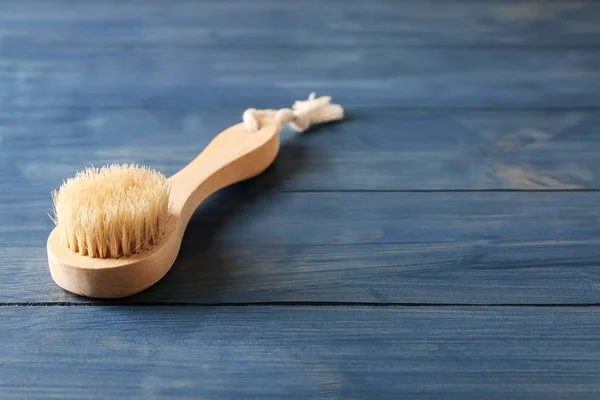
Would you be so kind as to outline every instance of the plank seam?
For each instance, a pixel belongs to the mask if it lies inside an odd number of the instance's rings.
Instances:
[[[600,106],[578,106],[574,107],[570,106],[463,106],[459,107],[441,106],[386,106],[352,105],[344,107],[348,111],[362,110],[372,112],[396,112],[400,111],[415,112],[528,112],[600,112]],[[28,111],[60,110],[87,111],[91,110],[128,111],[175,111],[180,110],[189,111],[188,108],[175,107],[129,106],[103,105],[84,106],[64,105],[52,106],[54,105],[33,105],[29,106],[3,105],[0,115],[9,114],[15,111],[27,112]],[[193,109],[198,112],[219,110],[222,111],[230,111],[239,117],[244,107],[237,107],[217,106],[213,107],[199,106]]]
[[[55,41],[42,39],[28,42],[28,44],[34,45],[54,46],[58,48],[88,48],[92,46],[100,48],[136,50],[136,48],[143,49],[168,47],[169,48],[215,49],[246,50],[291,50],[296,49],[321,50],[330,50],[334,49],[345,50],[350,49],[367,50],[405,49],[428,50],[484,50],[509,50],[513,51],[538,50],[542,51],[565,50],[596,50],[600,47],[600,43],[595,44],[515,44],[488,42],[473,44],[434,43],[430,44],[358,44],[322,44],[318,45],[306,43],[274,44],[258,44],[246,45],[210,43],[170,42],[124,42],[118,43],[96,42]],[[352,31],[338,30],[335,33],[352,33]]]
[[[600,307],[600,303],[430,303],[360,302],[343,302],[309,301],[275,302],[203,303],[171,302],[124,302],[96,301],[94,302],[8,302],[0,303],[0,307],[103,307],[107,306],[118,307],[154,307],[158,306],[165,307],[304,307],[417,307],[427,308],[446,307],[462,307],[466,308],[475,307],[520,308],[527,307],[550,308],[575,307],[582,308],[589,308]]]
[[[481,189],[317,189],[279,190],[273,191],[279,193],[459,193],[498,192],[505,192],[509,193],[516,192],[544,193],[567,192],[600,192],[600,188],[584,188],[562,189],[553,189],[549,188],[539,189],[498,188]]]
[[[118,3],[130,4],[133,3],[138,2],[142,4],[156,4],[168,2],[172,0],[124,0],[122,1],[116,0],[108,1],[105,4]],[[458,3],[469,4],[475,3],[490,4],[510,4],[512,0],[462,0]],[[68,4],[77,2],[84,3],[92,3],[97,1],[95,0],[46,0],[47,3],[54,4]],[[222,0],[177,0],[172,3],[196,3],[205,4],[218,3]],[[364,1],[360,0],[331,0],[332,4],[345,2],[352,3],[360,3]],[[555,4],[560,4],[564,3],[568,4],[571,0],[544,0],[545,2]],[[582,4],[598,4],[598,0],[579,0],[578,2]],[[428,3],[442,3],[448,0],[427,0]],[[406,3],[412,3],[419,2],[422,0],[402,0]],[[15,0],[0,0],[0,4],[10,2]],[[256,3],[266,3],[263,1],[253,1]],[[379,2],[385,3],[390,1],[379,0]],[[311,1],[305,1],[306,4],[310,4]],[[313,0],[312,2],[315,2],[319,0]],[[540,2],[535,0],[531,2]]]

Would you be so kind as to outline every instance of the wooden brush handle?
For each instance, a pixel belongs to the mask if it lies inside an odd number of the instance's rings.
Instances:
[[[259,174],[269,167],[276,157],[279,150],[279,133],[282,126],[275,121],[271,120],[262,125],[260,130],[256,132],[248,132],[242,124],[234,125],[216,136],[198,156],[184,168],[170,178],[171,186],[170,198],[173,208],[172,212],[178,214],[180,226],[185,227],[197,207],[209,196],[222,188],[255,176]]]

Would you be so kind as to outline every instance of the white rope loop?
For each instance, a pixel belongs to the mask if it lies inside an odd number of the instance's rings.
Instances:
[[[258,110],[251,108],[246,110],[242,115],[245,128],[248,132],[256,132],[260,129],[259,118],[267,116],[274,118],[276,122],[282,125],[289,123],[292,128],[298,132],[302,132],[308,129],[313,124],[328,122],[343,119],[344,115],[344,109],[339,105],[330,103],[332,97],[328,96],[316,97],[315,93],[311,93],[307,100],[295,102],[291,109],[285,108],[278,110]]]

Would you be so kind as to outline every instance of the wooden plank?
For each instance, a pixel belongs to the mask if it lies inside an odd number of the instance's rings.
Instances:
[[[223,108],[275,108],[289,106],[290,99],[304,98],[310,91],[333,96],[335,100],[348,107],[400,107],[505,108],[509,107],[552,108],[600,107],[600,53],[595,49],[475,49],[371,48],[228,48],[212,47],[199,50],[187,46],[115,47],[98,45],[78,46],[14,45],[0,43],[0,107],[125,107],[165,109]]]
[[[2,307],[0,313],[0,388],[3,399],[45,398],[128,399],[170,398],[301,399],[311,398],[334,399],[432,399],[594,399],[600,390],[599,308],[476,308],[218,307],[214,308],[192,307],[100,307]]]
[[[600,112],[580,111],[418,111],[391,109],[382,110],[350,108],[343,123],[319,127],[299,136],[290,135],[291,129],[286,128],[280,154],[275,164],[266,173],[254,180],[252,185],[279,191],[352,190],[462,190],[499,189],[523,190],[554,189],[600,189]],[[12,188],[17,185],[37,186],[32,191],[43,193],[55,189],[63,180],[86,166],[117,162],[149,165],[171,176],[195,157],[218,132],[241,120],[242,109],[213,110],[183,109],[71,109],[0,110],[0,134],[2,138],[0,149],[0,188]]]
[[[140,295],[129,298],[124,302],[245,303],[252,302],[331,302],[466,304],[561,304],[600,303],[599,244],[600,192],[449,192],[277,193],[247,184],[231,188],[210,199],[195,214],[187,230],[179,257],[170,273],[157,285]],[[48,272],[45,242],[53,224],[45,214],[51,207],[49,194],[34,192],[24,185],[0,193],[0,275],[0,302],[79,302],[88,300],[68,295],[53,283]]]
[[[65,44],[141,45],[174,44],[221,46],[349,46],[491,46],[496,45],[517,46],[598,46],[600,5],[589,1],[455,1],[451,2],[437,1],[326,1],[308,0],[300,2],[285,2],[236,0],[232,1],[133,1],[105,0],[101,2],[30,0],[26,2],[3,1],[0,19],[0,36],[2,42],[17,45],[24,43]]]

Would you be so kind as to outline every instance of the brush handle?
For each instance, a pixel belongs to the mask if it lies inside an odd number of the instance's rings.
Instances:
[[[218,134],[195,159],[169,179],[171,184],[170,198],[173,213],[178,215],[177,221],[183,230],[196,209],[210,195],[225,187],[258,175],[270,166],[277,156],[279,149],[279,133],[282,125],[271,119],[261,124],[261,129],[255,132],[248,132],[242,123],[235,125]]]

